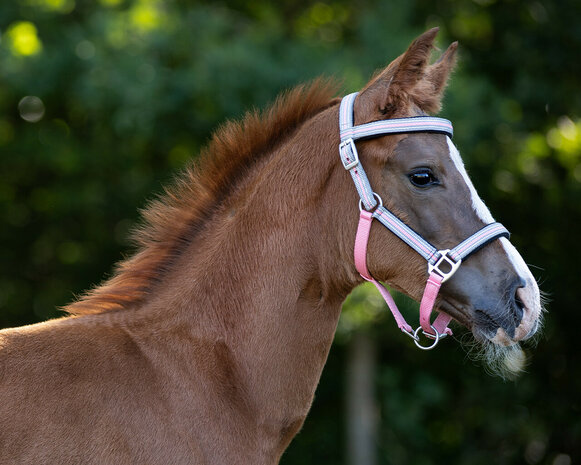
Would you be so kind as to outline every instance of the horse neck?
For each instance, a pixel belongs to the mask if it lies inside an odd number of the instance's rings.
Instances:
[[[333,338],[342,301],[352,287],[339,270],[349,268],[340,262],[340,251],[334,246],[331,207],[324,204],[334,177],[338,177],[340,163],[337,153],[337,107],[324,112],[305,124],[289,141],[257,164],[213,216],[180,258],[157,297],[157,307],[175,314],[197,337],[224,345],[251,405],[256,409],[257,421],[279,438],[281,427],[292,437],[307,413]]]

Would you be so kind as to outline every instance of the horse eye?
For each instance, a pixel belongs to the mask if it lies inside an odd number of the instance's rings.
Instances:
[[[438,181],[430,169],[425,168],[423,169],[419,169],[413,172],[408,175],[410,181],[414,186],[422,188],[427,187],[431,185],[438,184]]]

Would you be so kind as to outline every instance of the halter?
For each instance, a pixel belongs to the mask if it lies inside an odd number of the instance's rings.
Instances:
[[[501,237],[509,237],[509,231],[499,223],[488,224],[452,249],[439,250],[404,223],[391,212],[383,206],[381,198],[373,191],[363,168],[360,163],[355,141],[390,134],[421,132],[441,133],[451,138],[453,134],[452,123],[446,119],[424,116],[384,120],[353,126],[353,104],[358,93],[353,93],[344,97],[341,102],[339,120],[341,142],[339,146],[340,157],[344,167],[351,175],[360,198],[360,217],[355,241],[354,254],[356,268],[364,279],[373,283],[384,298],[400,329],[413,339],[418,347],[426,350],[434,348],[441,339],[453,333],[447,326],[452,317],[440,312],[432,324],[430,317],[442,283],[448,280],[457,271],[463,260],[484,246]],[[388,290],[369,273],[366,260],[368,239],[373,219],[377,220],[418,253],[427,261],[429,275],[420,305],[420,325],[414,331],[401,314]],[[421,345],[419,334],[420,329],[426,337],[433,339],[433,344],[426,346]]]

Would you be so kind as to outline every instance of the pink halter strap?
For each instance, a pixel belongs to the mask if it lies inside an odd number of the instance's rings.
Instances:
[[[364,170],[359,161],[355,140],[389,134],[415,132],[437,132],[452,137],[452,124],[447,120],[431,117],[420,117],[384,120],[353,127],[353,106],[357,92],[343,98],[340,109],[340,120],[341,142],[339,149],[341,160],[346,170],[350,172],[360,198],[360,217],[355,241],[354,258],[356,269],[364,279],[374,284],[384,299],[393,315],[399,328],[406,334],[413,338],[417,346],[423,349],[433,349],[440,340],[453,332],[447,326],[451,319],[449,315],[440,313],[432,323],[430,319],[441,285],[455,273],[464,259],[485,245],[500,237],[509,237],[508,231],[499,223],[488,224],[451,250],[439,250],[406,225],[382,205],[381,198],[372,190]],[[401,314],[388,290],[378,281],[371,276],[367,266],[367,246],[373,219],[376,219],[424,258],[428,264],[428,278],[420,305],[420,326],[414,331]],[[426,346],[421,346],[419,336],[420,329],[427,338],[433,339],[433,344]]]

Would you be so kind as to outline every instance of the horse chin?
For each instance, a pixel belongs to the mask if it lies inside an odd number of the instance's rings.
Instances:
[[[483,330],[475,326],[472,331],[474,338],[474,342],[470,348],[469,355],[475,359],[484,362],[488,372],[507,380],[515,380],[520,374],[524,372],[527,365],[527,357],[520,344],[519,340],[510,337],[503,328],[497,328],[495,332]],[[525,337],[520,340],[528,339],[536,330],[536,328]]]
[[[488,340],[481,344],[478,357],[484,362],[487,369],[491,374],[499,376],[504,379],[511,380],[515,379],[525,370],[527,363],[527,357],[525,353],[518,342],[511,341],[511,345],[500,345],[492,340]]]

